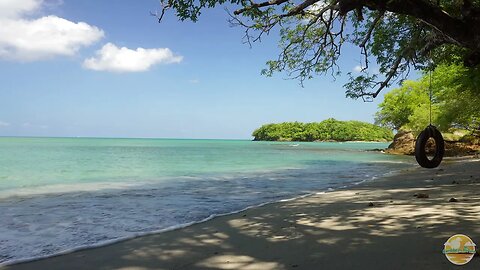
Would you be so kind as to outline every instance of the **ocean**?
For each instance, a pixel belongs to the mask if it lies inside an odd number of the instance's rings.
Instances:
[[[179,228],[258,205],[346,187],[376,178],[415,165],[411,157],[387,155],[371,149],[386,148],[387,143],[333,142],[258,142],[243,140],[132,139],[88,138],[22,138],[0,137],[0,265],[49,256],[83,248],[94,247],[137,236]]]

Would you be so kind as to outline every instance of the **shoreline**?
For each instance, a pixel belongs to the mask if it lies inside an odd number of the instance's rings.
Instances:
[[[34,263],[38,261],[71,254],[77,252],[110,246],[138,238],[180,230],[209,221],[216,218],[238,214],[249,210],[266,206],[273,204],[283,203],[313,196],[320,195],[339,190],[345,190],[370,181],[374,181],[379,178],[392,176],[402,172],[405,168],[401,169],[397,169],[390,171],[355,182],[333,188],[326,188],[322,190],[313,191],[305,194],[300,194],[293,197],[274,200],[248,206],[241,209],[219,214],[213,214],[203,219],[175,225],[152,231],[139,233],[128,236],[96,243],[95,244],[79,246],[63,250],[53,254],[29,258],[25,258],[4,262],[0,262],[0,270],[8,266],[14,266],[19,264]]]
[[[154,231],[136,234],[131,236],[99,242],[88,246],[81,246],[65,250],[49,255],[15,260],[4,263],[0,263],[0,269],[3,269],[3,267],[14,266],[18,264],[34,263],[34,262],[60,256],[68,255],[72,253],[93,249],[105,247],[138,238],[175,231],[206,222],[216,218],[237,214],[241,213],[248,210],[265,206],[272,204],[281,203],[316,195],[323,194],[329,191],[310,193],[290,198],[278,200],[279,201],[270,201],[250,206],[230,212],[219,214],[213,214],[206,218],[201,220],[175,225]],[[362,181],[358,183],[359,185],[365,181]],[[340,189],[345,187],[339,187]]]
[[[445,164],[438,169],[432,170],[422,170],[417,168],[413,169],[411,168],[402,170],[402,172],[389,176],[382,176],[372,181],[366,180],[360,183],[351,185],[346,188],[339,188],[333,191],[329,191],[321,194],[316,193],[309,195],[300,196],[300,198],[287,199],[277,202],[273,202],[265,203],[260,206],[252,206],[234,213],[229,213],[215,217],[209,217],[207,222],[205,219],[203,222],[188,226],[160,233],[150,233],[145,236],[138,236],[134,238],[114,243],[108,245],[94,248],[83,249],[79,251],[71,252],[64,255],[56,255],[53,257],[16,264],[4,266],[0,266],[1,269],[26,269],[45,268],[54,269],[58,266],[58,269],[75,266],[76,268],[81,266],[72,261],[81,262],[77,259],[89,257],[92,260],[90,264],[88,263],[82,267],[96,268],[96,266],[102,265],[96,258],[99,252],[104,258],[100,260],[104,265],[113,263],[117,266],[111,268],[120,268],[123,264],[116,264],[117,260],[115,254],[117,249],[123,250],[125,246],[129,246],[134,243],[135,248],[131,248],[128,254],[131,255],[135,254],[135,250],[148,248],[152,239],[165,239],[170,240],[165,242],[167,246],[174,244],[178,247],[176,243],[185,233],[192,232],[191,238],[197,235],[202,235],[202,228],[208,227],[217,228],[217,231],[223,231],[226,223],[240,219],[244,219],[247,216],[251,216],[255,219],[262,216],[267,212],[276,212],[271,209],[280,209],[287,206],[302,204],[306,201],[315,201],[318,205],[318,201],[327,200],[339,203],[335,198],[342,193],[347,193],[351,196],[355,197],[355,193],[351,194],[354,190],[362,190],[376,188],[389,189],[394,188],[400,184],[390,180],[405,177],[409,177],[415,179],[419,177],[417,174],[421,176],[426,172],[433,172],[437,175],[444,170],[458,171],[459,167],[468,167],[466,171],[474,169],[478,170],[479,161],[471,159],[448,159]],[[155,265],[165,263],[172,263],[164,255],[163,259],[152,259],[147,264],[155,263]],[[365,202],[362,208],[371,210],[381,206],[381,202],[377,204],[373,199],[373,207],[368,207],[369,203]],[[196,246],[191,243],[182,243],[180,250],[189,250]],[[280,265],[278,261],[274,267],[260,269],[283,269],[284,265]],[[200,261],[195,264],[190,264],[190,267],[202,269]],[[171,264],[165,268],[144,268],[146,269],[177,269],[178,265],[171,268]],[[423,179],[423,185],[427,184],[431,182],[429,179]],[[211,254],[204,254],[200,250],[198,255],[203,255],[209,258]],[[248,225],[247,228],[239,229],[239,234],[243,231],[248,232]],[[480,236],[476,236],[473,241],[480,241]],[[164,249],[157,250],[160,254],[164,253]],[[337,226],[340,232],[342,231],[342,226]],[[312,215],[307,213],[305,216],[307,217]],[[218,269],[234,269],[232,268],[220,268]],[[188,256],[182,259],[189,259],[190,256]],[[222,252],[220,252],[212,255],[217,255]],[[176,256],[180,259],[183,256]],[[442,184],[446,184],[444,180]],[[425,186],[418,188],[426,188]],[[475,258],[471,263],[475,262]],[[288,243],[285,244],[288,248]],[[348,231],[349,228],[344,229]],[[266,266],[274,264],[263,265]],[[230,262],[233,260],[227,260]],[[186,269],[192,269],[188,267]],[[447,262],[446,259],[442,258]],[[143,264],[139,261],[138,263]],[[283,217],[288,218],[288,216]]]

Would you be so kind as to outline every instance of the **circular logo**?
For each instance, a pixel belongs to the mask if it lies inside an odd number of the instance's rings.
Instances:
[[[471,238],[465,235],[461,234],[457,234],[452,236],[448,239],[444,245],[443,252],[447,258],[450,262],[456,265],[463,265],[468,263],[474,256],[476,252],[475,245]]]

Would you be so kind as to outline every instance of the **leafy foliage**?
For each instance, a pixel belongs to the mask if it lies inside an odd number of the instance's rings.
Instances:
[[[380,125],[389,127],[395,129],[409,129],[420,130],[429,124],[429,92],[428,83],[424,80],[420,81],[405,81],[400,88],[395,89],[385,95],[384,100],[379,106],[380,111],[376,113],[376,123]],[[432,106],[432,118],[433,122],[436,122],[438,117],[438,104],[434,103]]]
[[[358,121],[341,121],[331,118],[318,123],[287,122],[275,124],[266,124],[257,129],[253,132],[254,140],[271,141],[387,141],[393,139],[393,134],[391,130],[387,128],[383,128],[372,124]]]
[[[240,26],[245,29],[245,39],[248,43],[261,40],[262,36],[269,34],[275,27],[279,28],[280,39],[279,43],[280,53],[278,58],[267,62],[267,67],[261,72],[265,75],[270,76],[277,72],[286,72],[289,77],[296,78],[302,82],[315,76],[329,73],[335,76],[340,75],[339,60],[345,43],[358,47],[363,69],[360,73],[347,73],[350,79],[345,85],[347,96],[353,98],[376,97],[382,89],[404,79],[412,67],[421,70],[444,63],[451,64],[460,60],[472,67],[480,64],[480,27],[480,0],[465,0],[461,1],[443,0],[434,1],[428,0],[305,0],[301,1],[271,0],[260,2],[249,0],[161,0],[162,12],[153,14],[161,21],[166,10],[173,10],[179,19],[197,21],[203,9],[224,5],[235,8],[230,21],[232,25]],[[373,73],[368,69],[372,65],[379,70],[380,74]]]
[[[376,123],[378,124],[396,129],[401,129],[412,130],[417,132],[425,128],[430,122],[430,107],[429,96],[430,84],[432,92],[432,123],[440,129],[445,131],[451,128],[460,128],[475,131],[480,130],[480,70],[477,69],[467,68],[460,64],[453,64],[451,65],[440,65],[432,72],[431,77],[427,72],[419,81],[405,81],[400,88],[395,89],[385,95],[384,101],[379,106],[380,110],[376,115]]]

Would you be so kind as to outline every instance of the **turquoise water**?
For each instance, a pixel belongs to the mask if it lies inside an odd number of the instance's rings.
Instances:
[[[0,138],[0,209],[4,215],[0,222],[0,264],[30,258],[52,255],[56,253],[81,247],[87,247],[155,231],[173,228],[221,214],[237,211],[249,206],[350,185],[412,165],[411,158],[392,156],[368,150],[387,147],[386,143],[303,143],[257,142],[238,140],[117,139],[89,138]]]
[[[387,158],[383,155],[361,152],[357,150],[385,148],[387,144],[383,143],[288,143],[223,140],[190,140],[144,139],[60,138],[0,138],[0,190],[60,184],[105,182],[121,182],[168,181],[164,178],[179,176],[192,176],[223,173],[240,173],[279,169],[291,167],[304,167],[312,162],[321,160],[358,162],[367,161],[383,161],[387,160],[398,161],[398,157]]]

